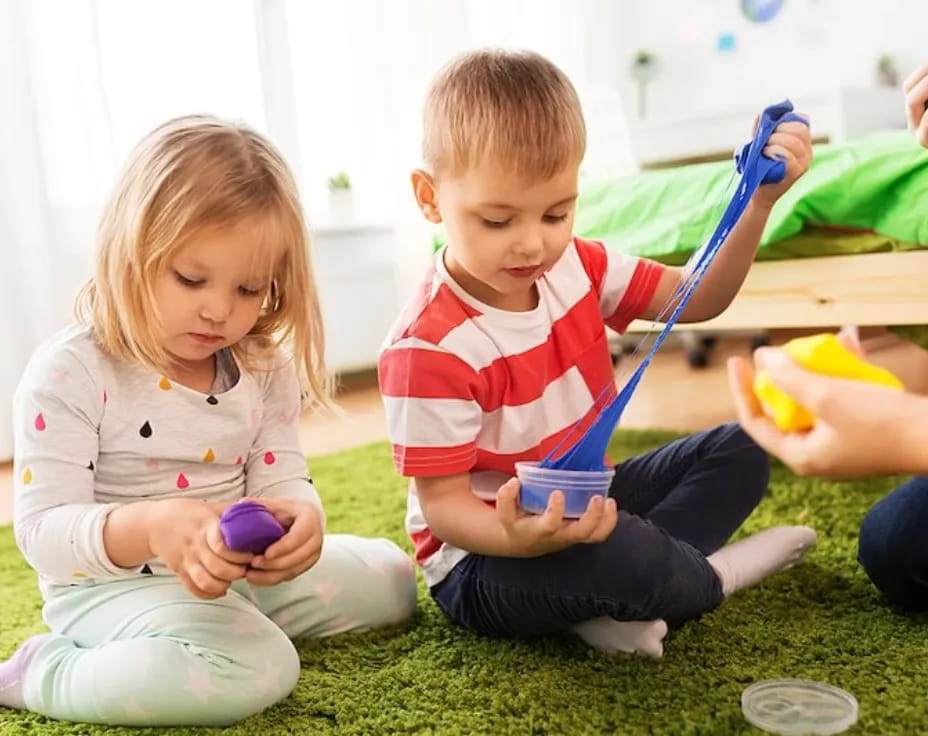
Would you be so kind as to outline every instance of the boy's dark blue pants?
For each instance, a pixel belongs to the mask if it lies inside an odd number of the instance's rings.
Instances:
[[[766,490],[769,476],[768,457],[736,424],[727,424],[680,439],[618,465],[610,493],[619,503],[619,521],[613,533],[603,543],[577,544],[555,553],[533,558],[504,558],[471,554],[452,569],[448,576],[432,588],[432,596],[452,620],[485,635],[528,637],[564,631],[579,622],[606,615],[622,621],[664,619],[672,626],[716,608],[723,598],[720,581],[705,557],[721,547],[757,505]]]

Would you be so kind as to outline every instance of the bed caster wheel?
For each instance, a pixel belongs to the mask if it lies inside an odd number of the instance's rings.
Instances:
[[[637,344],[631,341],[622,340],[612,349],[610,349],[610,357],[614,368],[618,366],[624,356],[631,356],[636,352]]]
[[[770,346],[770,341],[769,336],[765,335],[757,335],[751,338],[750,344],[751,346],[751,352],[752,352],[762,347]]]
[[[711,353],[718,342],[716,336],[710,335],[698,335],[690,333],[685,342],[687,349],[686,357],[689,366],[693,368],[705,368],[709,363]]]
[[[700,347],[694,347],[687,351],[687,362],[690,367],[695,368],[705,368],[709,362],[709,351]]]

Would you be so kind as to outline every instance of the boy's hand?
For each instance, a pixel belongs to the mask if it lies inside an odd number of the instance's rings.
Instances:
[[[752,198],[752,202],[769,210],[779,198],[808,168],[812,158],[811,132],[809,125],[796,121],[788,121],[780,124],[775,128],[762,152],[766,157],[784,160],[786,167],[785,177],[779,182],[764,184],[759,187]]]
[[[256,556],[245,576],[248,582],[255,585],[272,585],[293,579],[307,570],[317,562],[321,554],[323,538],[322,522],[317,508],[311,503],[301,499],[258,497],[254,500],[266,506],[287,530],[286,534],[267,548],[264,554]]]
[[[903,84],[909,129],[913,132],[919,143],[923,146],[928,147],[928,111],[925,110],[928,103],[928,61],[919,67],[907,78]]]
[[[148,526],[148,544],[152,553],[163,561],[178,577],[187,589],[201,599],[216,599],[225,595],[231,582],[244,577],[253,555],[249,553],[235,552],[225,547],[219,527],[219,513],[213,505],[199,500],[187,499],[168,499],[157,503],[153,508],[151,520]]]
[[[562,491],[554,491],[549,497],[547,509],[542,515],[529,514],[519,507],[519,481],[513,477],[500,488],[496,500],[497,515],[512,543],[515,556],[533,557],[557,551],[578,543],[595,543],[604,541],[613,531],[618,521],[617,505],[614,499],[598,497],[591,499],[587,509],[579,519],[563,519],[564,497]]]

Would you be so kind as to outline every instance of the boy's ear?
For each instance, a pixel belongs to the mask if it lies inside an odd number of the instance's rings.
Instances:
[[[415,169],[411,175],[411,181],[413,188],[415,197],[420,209],[427,220],[434,223],[440,223],[442,219],[438,205],[436,189],[432,176],[427,172],[421,169]]]

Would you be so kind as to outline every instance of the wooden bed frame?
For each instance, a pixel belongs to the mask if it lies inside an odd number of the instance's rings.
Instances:
[[[761,330],[779,328],[813,328],[846,325],[871,326],[928,324],[928,250],[757,262],[753,265],[739,293],[726,311],[714,319],[701,323],[678,325],[681,331]],[[635,321],[628,331],[653,331],[649,322]]]

